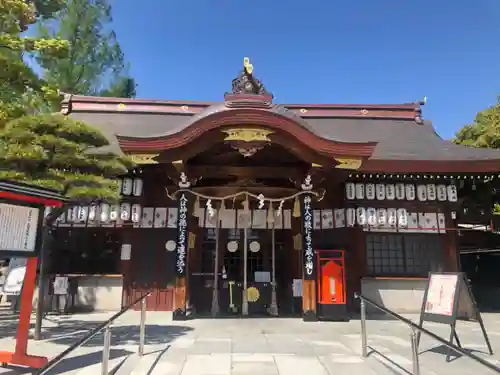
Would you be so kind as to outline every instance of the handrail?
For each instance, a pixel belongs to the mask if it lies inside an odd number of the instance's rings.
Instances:
[[[418,340],[415,331],[426,334],[428,336],[456,352],[462,355],[472,359],[491,370],[497,373],[500,373],[500,368],[482,358],[459,347],[447,341],[428,330],[416,324],[412,321],[380,305],[368,298],[356,293],[354,297],[361,301],[361,315],[363,356],[367,358],[366,320],[366,309],[365,302],[366,302],[383,312],[406,324],[412,328],[413,367],[414,371],[414,375],[418,375],[420,373],[418,359]]]
[[[76,349],[84,344],[95,336],[104,329],[109,328],[110,324],[120,317],[138,303],[141,302],[141,340],[139,350],[139,354],[142,355],[143,348],[140,347],[144,345],[144,340],[142,336],[144,333],[143,325],[144,311],[145,306],[144,305],[145,298],[149,296],[153,292],[148,292],[128,305],[123,308],[113,316],[90,331],[82,338],[58,355],[53,358],[35,374],[38,375],[45,375],[65,358],[69,354]],[[109,336],[105,340],[105,347],[109,342]],[[108,351],[109,353],[109,346]]]

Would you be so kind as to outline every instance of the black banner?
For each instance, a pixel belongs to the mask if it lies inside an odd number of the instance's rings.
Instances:
[[[175,267],[176,269],[176,274],[178,277],[185,276],[186,272],[186,268],[188,245],[188,204],[189,202],[187,193],[183,192],[179,197],[178,210],[178,215],[177,228],[178,232],[177,236],[176,259]]]
[[[303,194],[301,201],[302,220],[303,252],[303,280],[315,280],[316,274],[316,270],[315,251],[313,243],[313,221],[312,198],[311,194]]]

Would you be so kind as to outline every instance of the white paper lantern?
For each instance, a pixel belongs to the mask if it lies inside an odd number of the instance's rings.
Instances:
[[[137,223],[138,223],[141,217],[141,206],[138,204],[133,204],[131,208],[131,218],[132,222]]]
[[[385,226],[387,222],[387,210],[384,208],[379,208],[377,211],[377,218],[379,226]]]
[[[376,184],[376,196],[377,200],[385,200],[385,192],[386,194],[385,185],[383,184]]]
[[[442,184],[438,185],[437,186],[437,199],[440,201],[446,201],[447,199],[447,190],[446,185]]]
[[[426,201],[427,199],[427,189],[426,185],[418,185],[417,188],[417,196],[419,201]]]
[[[170,252],[174,251],[176,248],[176,242],[173,240],[168,240],[165,245],[166,250]]]
[[[386,187],[386,199],[389,200],[394,200],[395,198],[395,188],[394,184],[387,184]]]
[[[65,223],[66,221],[66,212],[64,212],[56,219],[57,223]]]
[[[108,204],[104,203],[103,202],[100,206],[100,218],[101,222],[107,222],[109,218],[109,216],[110,208]]]
[[[133,188],[133,181],[132,179],[127,177],[123,179],[122,190],[122,194],[127,196],[132,194]]]
[[[361,200],[363,200],[365,196],[365,187],[363,183],[356,183],[355,186],[355,195],[356,199]]]
[[[366,192],[366,198],[370,200],[376,199],[375,198],[375,185],[371,183],[370,183],[366,185],[366,189],[365,194]]]
[[[387,221],[389,225],[393,228],[395,228],[397,225],[398,220],[397,219],[397,210],[394,208],[388,208],[387,211]]]
[[[402,183],[398,183],[395,187],[395,191],[396,199],[400,200],[404,200],[405,198],[405,185]]]
[[[361,207],[358,207],[356,210],[356,218],[358,225],[364,226],[365,224],[366,226],[366,212],[365,208]]]
[[[355,197],[355,190],[354,183],[350,183],[350,182],[345,184],[346,194],[346,198],[349,200],[353,200]]]
[[[436,200],[437,191],[436,190],[436,185],[434,184],[427,184],[427,199],[430,200]]]
[[[456,202],[458,199],[457,189],[456,185],[448,185],[447,188],[447,192],[448,200],[451,202]]]
[[[406,199],[411,201],[415,200],[415,186],[412,184],[407,184],[406,183],[405,188]]]
[[[369,226],[376,226],[377,224],[377,220],[376,209],[371,207],[369,208],[367,208],[366,213],[367,218],[367,222]]]
[[[78,220],[79,207],[77,206],[73,206],[71,212],[71,222],[77,222]]]
[[[398,226],[401,228],[406,228],[408,225],[408,217],[406,209],[402,208],[401,208],[397,210],[398,222]]]
[[[89,221],[95,221],[97,217],[97,215],[98,207],[95,205],[91,205],[89,209],[88,218]]]
[[[238,242],[233,240],[234,241],[229,241],[227,245],[227,249],[228,251],[233,253],[237,251],[238,247]]]
[[[131,210],[131,205],[128,203],[121,203],[120,208],[120,217],[122,221],[126,221],[130,220]]]
[[[141,196],[143,189],[143,180],[140,178],[135,178],[133,181],[133,185],[132,192],[134,196]]]
[[[86,222],[88,217],[89,208],[85,206],[82,206],[78,207],[78,221],[81,222]]]
[[[115,221],[118,219],[118,215],[119,207],[118,205],[111,205],[110,207],[109,218],[111,221]]]
[[[355,223],[356,215],[355,209],[353,208],[349,208],[347,209],[346,210],[346,222],[348,227],[353,227]]]

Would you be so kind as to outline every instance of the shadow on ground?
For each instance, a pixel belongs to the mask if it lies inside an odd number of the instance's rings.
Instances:
[[[65,373],[100,363],[102,363],[102,349],[94,352],[74,356],[64,359],[49,371],[50,375],[56,375]],[[24,368],[13,366],[7,366],[8,372],[2,372],[2,375],[36,374],[40,370]],[[110,360],[117,358],[123,358],[124,361],[127,356],[134,353],[129,351],[120,349],[110,349]],[[100,368],[96,371],[100,373]]]
[[[87,321],[62,321],[55,327],[49,327],[45,328],[42,336],[43,341],[59,345],[69,346],[81,338],[88,332],[99,325],[99,323],[90,323]],[[150,324],[146,324],[145,345],[167,344],[179,337],[192,330],[192,328],[183,326],[174,326]],[[122,345],[131,345],[139,343],[139,325],[120,325],[111,328],[111,346]],[[90,347],[103,346],[103,333],[102,331],[81,346],[83,347]]]

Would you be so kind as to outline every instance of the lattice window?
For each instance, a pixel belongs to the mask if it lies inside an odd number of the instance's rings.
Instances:
[[[446,260],[445,250],[442,244],[441,236],[420,234],[414,235],[388,234],[368,234],[366,237],[366,244],[367,266],[369,274],[373,276],[427,276],[429,272],[435,271],[443,271]]]

